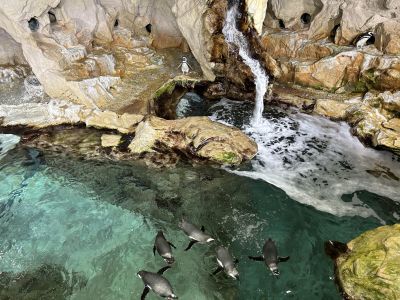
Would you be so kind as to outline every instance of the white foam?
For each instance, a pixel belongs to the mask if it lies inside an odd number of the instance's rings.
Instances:
[[[258,125],[245,125],[243,129],[248,134],[257,142],[259,149],[257,156],[252,162],[252,169],[248,171],[232,171],[236,174],[266,181],[282,189],[292,198],[301,203],[313,206],[319,210],[339,216],[348,216],[357,215],[365,217],[372,216],[378,217],[374,211],[355,196],[350,202],[346,202],[341,199],[344,194],[350,194],[363,189],[392,199],[400,202],[400,181],[395,177],[400,178],[400,162],[394,155],[364,147],[356,138],[351,135],[349,126],[344,123],[336,123],[324,118],[298,113],[294,113],[289,115],[275,116],[268,119],[263,118]],[[214,112],[212,119],[227,121],[232,124],[231,112],[241,110],[237,103],[226,99],[217,104],[223,106],[223,113],[219,111]]]

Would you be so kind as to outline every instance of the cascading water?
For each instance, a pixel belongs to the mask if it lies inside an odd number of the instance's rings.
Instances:
[[[264,96],[267,90],[269,79],[268,75],[266,74],[259,61],[252,58],[251,59],[249,46],[245,36],[240,32],[237,28],[236,18],[238,14],[238,5],[234,4],[228,11],[226,21],[223,29],[223,33],[227,42],[234,45],[238,47],[240,56],[243,60],[246,65],[249,66],[255,78],[256,91],[255,106],[254,112],[251,121],[251,125],[256,126],[260,124],[262,118],[262,114],[264,109],[264,103],[263,105]]]

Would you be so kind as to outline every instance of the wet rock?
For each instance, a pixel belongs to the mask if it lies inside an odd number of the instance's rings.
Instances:
[[[235,165],[239,164],[243,161],[253,158],[257,152],[257,144],[239,130],[213,121],[206,117],[193,117],[176,120],[165,120],[155,117],[149,117],[137,127],[135,137],[129,147],[130,151],[135,154],[140,154],[150,152],[157,152],[157,148],[164,147],[177,151],[189,157],[204,159],[220,164],[227,165]]]
[[[383,226],[365,233],[348,243],[349,252],[339,256],[336,261],[336,274],[339,284],[346,296],[350,299],[369,299],[373,300],[377,299],[394,300],[400,298],[400,265],[399,261],[400,245],[400,223],[392,226]]]
[[[350,106],[354,104],[334,100],[326,99],[318,99],[316,102],[314,109],[314,112],[320,115],[328,117],[332,119],[340,120],[344,120],[346,118],[347,112]]]
[[[40,128],[65,124],[73,124],[84,123],[90,127],[113,129],[117,130],[122,133],[134,132],[136,125],[143,120],[143,116],[127,113],[120,115],[114,112],[108,111],[103,111],[95,109],[89,109],[81,105],[77,105],[66,101],[52,100],[48,103],[29,103],[18,105],[0,105],[0,118],[2,118],[2,126],[20,126],[18,125]]]
[[[115,147],[119,145],[121,141],[122,136],[118,135],[103,134],[101,137],[101,143],[102,147]]]

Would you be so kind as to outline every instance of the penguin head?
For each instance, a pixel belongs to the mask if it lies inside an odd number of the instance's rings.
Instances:
[[[144,274],[145,271],[142,270],[138,272],[137,275],[139,278],[142,278]]]
[[[276,263],[271,263],[270,265],[269,263],[269,268],[274,276],[279,276],[280,274],[278,267]]]
[[[373,36],[374,35],[373,32],[369,31],[366,33],[368,36]]]
[[[235,268],[231,268],[233,269],[228,270],[227,275],[231,277],[236,280],[239,279],[239,273],[237,269]]]
[[[163,258],[166,263],[170,265],[174,263],[175,261],[174,257],[172,256],[173,255],[169,253],[165,255],[164,254]]]
[[[210,237],[205,241],[208,243],[213,241],[216,240],[211,237]]]
[[[182,60],[185,64],[187,62],[187,58],[185,57],[183,57]]]

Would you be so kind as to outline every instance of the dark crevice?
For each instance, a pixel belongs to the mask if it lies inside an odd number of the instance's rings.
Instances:
[[[119,26],[119,21],[117,18],[114,23],[114,28],[120,27]]]
[[[147,24],[145,27],[146,31],[149,33],[153,32],[152,31],[152,25],[151,24]]]
[[[300,18],[302,23],[306,25],[309,25],[311,23],[311,19],[312,19],[310,14],[308,13],[303,13]]]
[[[50,24],[54,24],[57,23],[57,19],[55,13],[51,11],[48,12],[48,13]]]
[[[31,18],[28,22],[28,25],[30,29],[32,32],[36,32],[39,28],[39,22],[36,17]]]
[[[278,22],[279,26],[281,29],[285,29],[286,28],[285,25],[284,21],[281,19],[279,19]]]

